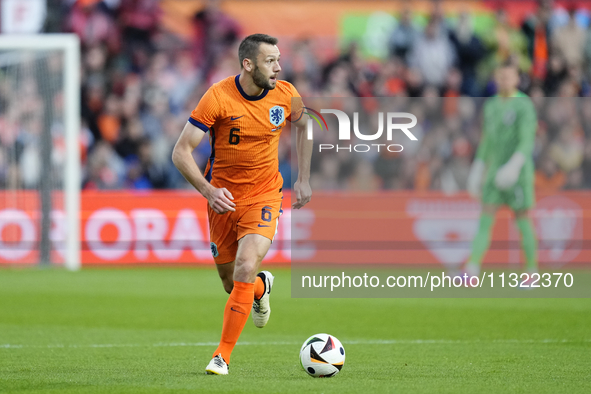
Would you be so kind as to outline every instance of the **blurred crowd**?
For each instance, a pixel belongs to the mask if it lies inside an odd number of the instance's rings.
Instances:
[[[482,123],[482,109],[486,98],[460,97],[441,97],[433,95],[426,97],[402,97],[346,99],[309,99],[309,105],[324,108],[334,108],[350,112],[357,112],[361,133],[367,135],[375,134],[378,127],[379,113],[393,112],[410,113],[417,117],[417,125],[409,129],[418,141],[412,141],[398,130],[392,133],[392,140],[387,140],[385,129],[380,138],[374,141],[361,140],[353,132],[349,141],[338,140],[337,132],[330,133],[314,132],[315,143],[322,144],[321,154],[316,147],[313,159],[311,185],[314,190],[348,190],[363,191],[392,190],[410,190],[417,191],[438,190],[450,194],[465,190],[472,161],[481,137]],[[582,189],[591,187],[591,139],[584,137],[591,134],[591,97],[544,97],[540,92],[531,97],[538,116],[533,155],[537,168],[535,177],[536,189],[541,192],[550,193],[566,189]],[[338,125],[334,116],[325,114],[329,130],[338,130]],[[393,123],[408,123],[407,119],[396,118]]]
[[[406,190],[439,190],[450,193],[465,189],[468,173],[481,136],[482,124],[481,110],[484,98],[495,94],[494,71],[498,65],[508,61],[516,65],[520,73],[520,89],[532,97],[538,113],[534,158],[536,165],[536,190],[544,192],[571,189],[591,188],[591,90],[591,27],[589,23],[589,10],[581,3],[568,8],[554,7],[552,0],[540,0],[536,11],[518,24],[509,23],[506,7],[499,7],[495,12],[495,25],[483,35],[476,35],[470,14],[461,12],[454,21],[445,18],[437,2],[423,29],[416,25],[411,10],[403,11],[389,39],[389,59],[373,63],[363,59],[357,46],[353,44],[334,62],[320,66],[318,74],[295,75],[294,79],[297,87],[311,97],[413,97],[406,105],[407,110],[417,116],[420,147],[408,149],[409,144],[403,144],[406,151],[399,153],[382,152],[377,155],[316,155],[314,161],[312,182],[315,189],[351,189],[368,191],[385,189]],[[305,81],[316,81],[310,87]]]
[[[488,97],[495,93],[493,71],[498,64],[510,60],[520,68],[522,90],[534,98],[541,117],[536,139],[536,186],[544,190],[591,188],[591,105],[584,99],[571,101],[570,97],[591,96],[591,30],[588,11],[583,3],[568,9],[555,6],[551,0],[540,0],[536,11],[517,24],[509,23],[506,6],[492,11],[496,25],[484,35],[476,35],[471,14],[463,12],[451,18],[444,17],[440,1],[436,2],[426,24],[418,23],[410,8],[397,15],[388,42],[388,57],[380,60],[366,58],[357,43],[349,43],[338,56],[326,62],[319,62],[313,38],[278,43],[283,51],[281,78],[292,82],[303,97],[413,97],[420,103],[439,98]],[[189,187],[170,161],[171,150],[191,111],[211,84],[238,72],[237,47],[243,35],[240,25],[222,11],[219,1],[209,0],[193,17],[190,38],[180,37],[163,28],[161,6],[159,0],[64,0],[60,12],[60,30],[75,33],[81,38],[83,177],[83,189],[160,189]],[[479,100],[468,100],[437,125],[424,126],[420,147],[411,153],[373,155],[370,160],[347,163],[330,155],[314,155],[312,183],[322,188],[372,190],[383,189],[442,190],[451,192],[463,189],[480,134],[477,122],[462,122],[463,116],[477,117]],[[291,181],[291,138],[285,132],[280,145],[280,167],[288,189]],[[209,143],[205,141],[193,152],[197,163],[203,168],[210,152]],[[565,98],[553,101],[544,97]]]

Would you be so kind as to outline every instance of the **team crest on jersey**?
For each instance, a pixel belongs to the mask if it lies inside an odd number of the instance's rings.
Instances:
[[[507,110],[503,115],[503,124],[507,126],[511,125],[515,122],[516,116],[516,114],[514,110]]]
[[[283,107],[279,106],[275,106],[271,108],[270,108],[269,112],[270,118],[270,123],[274,125],[274,126],[278,126],[284,122],[285,120],[285,112]]]
[[[211,252],[214,258],[219,256],[218,248],[216,244],[213,242],[210,243],[211,251]]]

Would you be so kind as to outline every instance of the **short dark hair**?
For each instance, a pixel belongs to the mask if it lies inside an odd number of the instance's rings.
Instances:
[[[498,65],[499,70],[500,69],[505,68],[513,68],[514,70],[519,71],[519,68],[514,59],[510,58],[507,58]]]
[[[274,37],[264,34],[252,34],[254,35],[247,36],[241,43],[238,50],[240,65],[242,69],[243,60],[247,58],[252,60],[256,62],[256,58],[258,54],[259,45],[262,43],[266,43],[272,45],[277,45],[278,39]]]

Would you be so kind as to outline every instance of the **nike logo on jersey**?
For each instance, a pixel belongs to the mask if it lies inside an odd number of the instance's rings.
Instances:
[[[231,310],[238,313],[245,315],[246,314],[242,312],[233,308],[232,306],[231,309]]]
[[[231,117],[231,121],[232,121],[242,118],[244,115],[236,117]]]
[[[264,225],[258,224],[258,227],[271,227],[268,225]]]

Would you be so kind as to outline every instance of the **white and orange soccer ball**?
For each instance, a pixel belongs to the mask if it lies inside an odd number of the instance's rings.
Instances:
[[[337,338],[328,334],[321,333],[312,336],[307,339],[302,346],[300,352],[300,360],[302,368],[312,377],[334,377],[342,368],[345,361],[345,351],[343,346]]]

